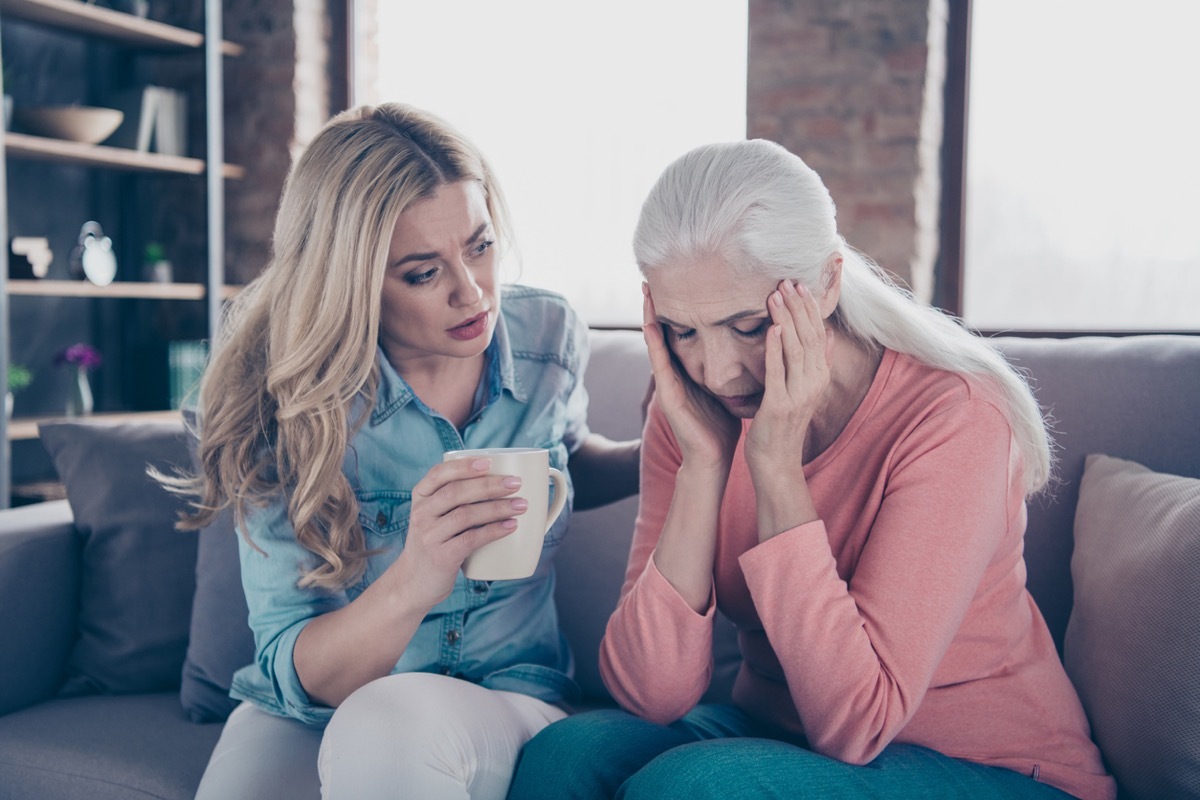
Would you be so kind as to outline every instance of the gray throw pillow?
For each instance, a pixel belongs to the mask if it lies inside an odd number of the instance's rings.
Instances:
[[[148,464],[166,472],[189,463],[188,448],[181,423],[145,423],[110,425],[81,422],[42,423],[39,435],[65,487],[80,540],[81,560],[78,636],[68,660],[67,677],[60,694],[135,693],[169,690],[177,687],[186,647],[193,592],[197,534],[180,532],[172,527],[185,503],[165,490],[146,474]]]
[[[253,662],[255,649],[253,634],[248,624],[248,608],[241,581],[238,546],[230,509],[226,509],[200,533],[195,579],[196,587],[191,620],[191,631],[183,669],[180,696],[182,707],[193,722],[223,722],[238,703],[228,695],[234,671]]]
[[[1200,797],[1200,629],[1200,480],[1154,472],[1140,464],[1103,455],[1087,456],[1075,518],[1075,548],[1071,564],[1075,601],[1065,637],[1064,661],[1090,719],[1094,737],[1121,788],[1122,796],[1131,800],[1173,797]]]

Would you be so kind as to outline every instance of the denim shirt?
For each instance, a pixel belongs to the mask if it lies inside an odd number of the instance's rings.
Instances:
[[[342,591],[298,588],[299,576],[314,565],[314,557],[296,541],[283,498],[249,513],[245,531],[264,556],[239,536],[242,578],[256,645],[256,662],[236,672],[230,694],[268,711],[319,726],[328,721],[334,709],[310,701],[294,668],[293,651],[298,634],[311,619],[351,603],[396,560],[405,545],[412,488],[448,450],[508,446],[539,447],[549,450],[551,464],[565,473],[570,497],[546,538],[536,573],[528,579],[487,582],[466,579],[459,571],[452,593],[424,618],[392,672],[431,672],[458,677],[489,688],[520,692],[554,703],[574,698],[573,659],[559,628],[554,600],[553,556],[568,526],[574,493],[565,462],[588,434],[583,376],[587,358],[587,330],[563,299],[554,293],[518,286],[504,287],[494,338],[488,348],[482,405],[462,430],[423,404],[377,348],[376,356],[380,378],[375,404],[369,409],[361,396],[351,418],[370,412],[348,447],[342,468],[356,494],[367,547],[380,552],[368,558],[363,578]]]

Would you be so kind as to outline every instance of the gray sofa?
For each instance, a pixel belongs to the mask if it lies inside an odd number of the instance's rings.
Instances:
[[[80,659],[79,642],[91,635],[101,648],[113,644],[91,615],[107,601],[89,581],[92,540],[103,528],[92,519],[89,533],[78,530],[76,517],[97,511],[70,490],[88,483],[77,476],[66,480],[70,499],[0,512],[0,799],[13,800],[56,798],[192,798],[222,723],[195,723],[184,713],[178,681],[137,686],[140,668],[116,649],[113,675],[81,681],[70,674]],[[1111,698],[1112,669],[1089,675],[1088,670],[1122,645],[1102,639],[1127,621],[1142,632],[1168,622],[1143,608],[1134,620],[1106,620],[1104,606],[1086,596],[1088,620],[1077,612],[1080,642],[1071,641],[1067,627],[1080,597],[1071,577],[1075,518],[1086,455],[1098,452],[1140,463],[1157,473],[1200,478],[1200,337],[1141,336],[1116,338],[1000,340],[1009,357],[1032,375],[1040,401],[1054,417],[1060,447],[1058,482],[1030,505],[1026,542],[1029,585],[1061,649],[1067,641],[1067,661],[1093,722],[1094,732],[1127,797],[1200,795],[1200,753],[1183,752],[1104,713],[1139,698]],[[621,582],[636,505],[634,498],[577,516],[559,555],[561,620],[577,658],[576,676],[588,703],[607,703],[595,663],[598,641]],[[185,598],[212,577],[194,573],[209,535],[220,549],[236,548],[228,533],[179,534],[164,526],[150,535],[173,543],[166,553],[144,543],[120,553],[117,590],[134,592],[131,605],[163,613],[150,623],[137,621],[134,630],[153,629],[169,645],[152,649],[159,666],[180,674],[189,637],[248,637],[244,619],[196,599],[195,607],[169,608],[168,589]],[[594,330],[588,380],[593,428],[620,439],[636,436],[648,371],[639,332]],[[1182,675],[1138,673],[1186,713],[1195,712],[1198,654],[1192,648],[1190,664],[1168,666]],[[721,622],[717,673],[710,696],[725,696],[738,660],[730,627]],[[1166,546],[1169,562],[1197,565],[1200,535]],[[1106,564],[1105,584],[1119,597],[1143,597],[1142,584],[1120,585],[1120,565]],[[135,483],[140,479],[135,466],[89,468],[88,477]],[[1195,580],[1172,587],[1172,599],[1195,615]],[[172,570],[169,587],[148,586],[143,599],[135,576],[163,576]],[[1172,726],[1171,711],[1159,708],[1153,725]],[[119,513],[141,505],[137,495],[120,501]],[[1145,535],[1137,524],[1120,535],[1131,541]],[[1130,506],[1105,489],[1099,496]],[[95,445],[79,458],[113,447]],[[148,503],[157,502],[148,489],[138,489]],[[205,676],[220,689],[221,675]],[[1198,747],[1192,721],[1190,748]]]

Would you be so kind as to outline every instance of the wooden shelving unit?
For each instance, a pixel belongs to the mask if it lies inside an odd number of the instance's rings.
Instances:
[[[220,322],[222,303],[242,288],[224,284],[224,180],[244,178],[244,168],[224,162],[223,57],[242,55],[244,47],[222,40],[222,0],[203,0],[203,32],[190,30],[75,0],[0,0],[0,20],[30,23],[60,32],[73,33],[131,50],[164,53],[194,54],[204,59],[204,92],[194,93],[193,100],[203,104],[206,118],[205,155],[201,158],[180,157],[116,147],[87,144],[12,132],[0,133],[0,243],[8,238],[9,190],[6,163],[13,159],[50,162],[121,171],[204,176],[207,218],[207,263],[204,283],[120,282],[101,287],[83,281],[9,280],[6,260],[0,252],[0,385],[6,381],[9,366],[7,352],[13,332],[8,302],[14,297],[128,298],[173,301],[200,301],[206,303],[208,336],[213,337]],[[0,509],[9,506],[13,481],[10,443],[38,438],[38,424],[63,417],[22,417],[10,420],[0,414]],[[178,410],[123,413],[102,413],[74,419],[96,424],[180,420]],[[22,485],[22,496],[53,497],[43,489],[25,491],[35,484]],[[57,491],[52,481],[46,485]]]

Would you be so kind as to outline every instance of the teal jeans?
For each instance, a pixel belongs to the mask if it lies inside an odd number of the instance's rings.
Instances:
[[[753,800],[878,798],[952,800],[1069,800],[1070,795],[1010,770],[985,766],[949,757],[920,746],[891,744],[874,761],[860,767],[823,756],[755,721],[733,706],[702,705],[671,726],[656,725],[619,710],[594,711],[568,717],[545,728],[523,748],[508,796],[509,800]]]

